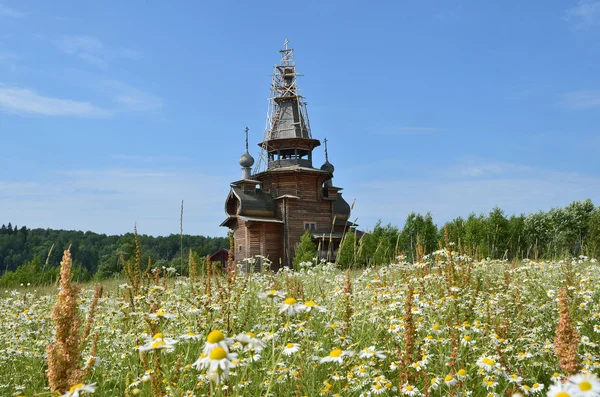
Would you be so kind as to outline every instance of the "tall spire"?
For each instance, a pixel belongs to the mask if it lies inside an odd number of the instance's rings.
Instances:
[[[325,150],[325,154],[326,162],[329,163],[328,156],[327,139],[328,138],[324,138],[323,143],[324,141]]]
[[[312,159],[311,152],[313,148],[320,145],[319,141],[312,138],[306,103],[297,84],[297,75],[294,56],[294,49],[289,47],[289,40],[285,39],[284,48],[280,50],[281,56],[279,64],[274,66],[271,87],[265,132],[263,141],[260,145],[262,149],[254,173],[264,172],[265,168],[281,167],[299,165],[306,167],[312,167]]]

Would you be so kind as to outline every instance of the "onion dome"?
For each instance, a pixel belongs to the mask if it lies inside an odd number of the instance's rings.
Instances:
[[[242,167],[247,168],[252,167],[255,161],[248,151],[247,151],[240,157],[239,162],[239,163]]]
[[[326,161],[321,167],[320,169],[328,172],[333,173],[335,168],[334,167],[329,161]]]

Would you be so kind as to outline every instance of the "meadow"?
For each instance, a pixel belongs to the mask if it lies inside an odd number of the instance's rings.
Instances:
[[[268,396],[488,396],[532,395],[565,397],[600,395],[600,289],[600,269],[596,260],[582,257],[556,261],[519,261],[485,260],[477,261],[453,251],[453,245],[409,263],[401,256],[392,264],[348,271],[327,263],[303,263],[298,270],[263,271],[249,274],[232,265],[226,273],[207,266],[203,275],[190,268],[190,277],[178,277],[161,268],[141,270],[139,261],[126,267],[127,281],[103,290],[87,284],[82,290],[70,282],[70,256],[63,257],[61,288],[6,290],[0,301],[0,395],[5,396]]]

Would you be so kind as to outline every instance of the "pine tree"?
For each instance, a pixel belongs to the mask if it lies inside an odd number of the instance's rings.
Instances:
[[[295,255],[293,261],[294,268],[298,268],[300,263],[309,261],[314,262],[315,260],[317,247],[312,240],[310,233],[311,232],[307,230],[302,236],[298,245],[296,249]]]

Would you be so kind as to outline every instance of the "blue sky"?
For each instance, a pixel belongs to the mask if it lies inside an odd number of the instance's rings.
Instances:
[[[500,206],[508,213],[530,213],[588,198],[600,205],[600,1],[401,1],[397,2],[305,1],[285,8],[272,2],[120,1],[99,2],[0,0],[0,223],[117,233],[131,232],[135,221],[141,233],[160,235],[178,233],[180,202],[185,199],[184,232],[223,236],[224,202],[230,182],[240,178],[238,159],[244,149],[244,128],[248,125],[255,158],[264,130],[271,71],[286,38],[294,51],[315,139],[328,138],[330,159],[336,168],[334,181],[350,202],[356,200],[353,216],[367,230],[379,219],[401,226],[410,211],[431,212],[437,223]],[[321,146],[315,153],[317,167],[324,160]]]

